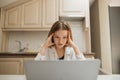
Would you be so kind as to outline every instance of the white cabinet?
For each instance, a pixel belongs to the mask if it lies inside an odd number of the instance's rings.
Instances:
[[[21,74],[22,72],[22,66],[23,62],[22,58],[0,58],[0,74]]]
[[[7,57],[9,58],[0,58],[0,74],[4,75],[3,74],[5,75],[6,74],[12,75],[13,73],[15,75],[16,73],[16,75],[20,74],[24,74],[24,61],[27,60],[34,60],[34,59],[33,55],[32,57],[28,57],[29,55],[24,57],[20,57],[19,55],[17,56],[16,57],[16,58],[11,57],[10,59],[8,55]],[[11,53],[11,55],[12,55],[12,54]],[[19,58],[18,59],[18,57],[19,57]]]
[[[3,16],[5,13],[4,19],[5,25],[5,29],[20,29],[18,30],[23,29],[49,29],[56,20],[58,20],[58,0],[33,0],[26,2],[20,5],[9,8],[9,7],[7,8],[9,9],[3,8],[4,13]]]
[[[60,16],[66,16],[70,15],[79,16],[84,16],[85,14],[85,0],[60,0]]]
[[[89,0],[60,0],[60,16],[65,17],[73,17],[84,18],[86,30],[87,29],[90,27],[89,11]]]
[[[22,23],[21,28],[40,28],[41,27],[41,23],[42,15],[41,17],[42,10],[41,12],[42,7],[41,2],[43,0],[32,0],[34,1],[30,1],[22,5],[22,13],[21,18],[22,16],[21,21]]]
[[[43,21],[42,19],[43,23],[42,22],[43,26],[43,27],[47,28],[51,27],[54,22],[58,20],[59,16],[58,18],[58,0],[43,0]]]
[[[9,9],[5,11],[5,18],[4,16],[5,20],[5,28],[20,28],[20,17],[21,7],[19,6],[17,7],[16,7]]]

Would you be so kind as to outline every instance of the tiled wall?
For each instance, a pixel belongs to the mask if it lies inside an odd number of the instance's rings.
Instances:
[[[2,42],[1,44],[2,40],[2,30],[0,28],[0,52],[1,50],[1,46]]]
[[[20,43],[16,42],[16,40],[21,41],[22,45],[22,48],[26,47],[27,44],[29,44],[28,48],[31,50],[36,50],[37,52],[45,40],[47,36],[48,32],[47,31],[45,32],[11,32],[9,35],[9,40],[8,51],[18,51],[19,49],[19,44]]]
[[[18,51],[19,47],[18,41],[17,43],[16,40],[17,40],[21,41],[22,45],[22,49],[23,48],[27,45],[25,44],[29,44],[29,49],[32,50],[37,51],[39,50],[41,46],[44,42],[47,37],[48,33],[48,31],[39,31],[35,32],[10,32],[9,35],[9,40],[8,51]],[[70,22],[68,23],[72,26],[71,27],[73,34],[73,39],[75,43],[79,48],[81,51],[85,51],[85,45],[83,33],[82,27],[82,23],[80,22]]]

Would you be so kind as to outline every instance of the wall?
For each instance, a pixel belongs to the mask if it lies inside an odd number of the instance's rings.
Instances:
[[[0,10],[0,50],[1,52],[1,48],[2,36],[1,24],[1,7]]]
[[[101,64],[102,64],[101,66],[104,71],[111,74],[112,72],[112,68],[111,55],[111,51],[110,36],[109,21],[108,9],[108,5],[110,2],[110,0],[96,0],[94,5],[91,7],[91,12],[92,10],[91,15],[91,23],[92,31],[91,29],[92,33],[91,32],[92,36],[92,45],[93,49],[91,50],[93,50],[97,53],[99,54],[97,55],[95,55],[101,59]]]
[[[110,7],[109,11],[110,17],[110,27],[111,41],[111,51],[112,55],[111,53],[112,57],[112,72],[116,74],[117,73],[119,73],[120,75],[120,64],[119,66],[120,62],[119,64],[120,58],[120,46],[119,48],[120,44],[120,7]]]
[[[99,15],[98,4],[98,0],[96,0],[93,4],[90,9],[90,14],[91,28],[91,46],[92,52],[96,53],[95,54],[95,58],[97,58],[101,59],[101,51],[100,38],[100,30],[99,19]],[[96,44],[97,44],[97,45],[96,46]]]
[[[21,46],[22,50],[25,46],[26,47],[27,44],[29,44],[28,48],[33,51],[38,51],[45,40],[47,36],[47,33],[49,32],[10,32],[9,35],[8,50],[8,51],[12,52],[16,51],[15,52],[19,51],[19,43],[15,41],[18,40],[16,41],[21,41],[22,45]]]
[[[44,32],[10,32],[9,35],[8,50],[6,51],[18,51],[19,47],[18,43],[14,40],[18,40],[22,42],[22,48],[24,48],[28,42],[29,46],[29,49],[33,51],[34,49],[34,51],[38,51],[39,50],[41,46],[44,42],[48,34],[48,32],[46,31],[42,31]],[[73,34],[73,39],[75,43],[76,45],[77,43],[77,45],[81,51],[85,52],[86,51],[85,46],[86,48],[84,40],[85,39],[83,35],[82,23],[80,22],[69,22],[71,26]]]
[[[113,69],[112,62],[112,53],[111,55],[112,51],[111,53],[112,48],[111,50],[112,46],[111,41],[110,29],[109,14],[109,6],[117,6],[119,5],[120,7],[120,0],[96,0],[94,5],[91,8],[91,23],[92,31],[91,29],[92,34],[91,32],[92,36],[92,48],[93,48],[92,50],[97,52],[101,54],[96,55],[98,56],[97,57],[100,55],[101,55],[101,59],[102,69],[108,73],[112,74],[113,73],[112,70]],[[97,38],[101,39],[100,40],[100,46],[99,44],[99,40]],[[100,33],[100,37],[99,35]],[[100,48],[100,52],[99,50]]]
[[[2,30],[0,28],[0,52],[1,50],[1,46],[2,42],[1,44],[2,40]]]
[[[101,48],[101,53],[102,57],[101,55],[102,61],[102,67],[106,72],[111,73],[112,73],[112,69],[111,56],[111,49],[110,38],[110,34],[109,19],[108,10],[108,6],[110,2],[110,0],[98,0],[99,5],[98,3],[99,7],[99,14],[100,28],[100,34]]]

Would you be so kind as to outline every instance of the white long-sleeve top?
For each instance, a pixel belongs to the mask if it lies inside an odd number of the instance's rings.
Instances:
[[[59,60],[57,53],[55,49],[55,47],[50,47],[52,48],[47,48],[45,54],[45,56],[42,56],[39,52],[35,58],[35,60]],[[80,54],[76,55],[73,48],[71,47],[66,47],[65,50],[64,56],[64,60],[77,60],[77,59],[81,60],[85,60],[85,58],[83,54],[84,53],[78,53]]]

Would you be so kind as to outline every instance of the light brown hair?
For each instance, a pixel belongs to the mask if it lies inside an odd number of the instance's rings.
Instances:
[[[72,36],[72,32],[70,26],[67,22],[61,21],[56,21],[52,26],[49,32],[48,37],[52,34],[59,30],[67,30],[69,32],[71,40],[73,40]],[[53,38],[52,37],[52,42],[54,42]]]

